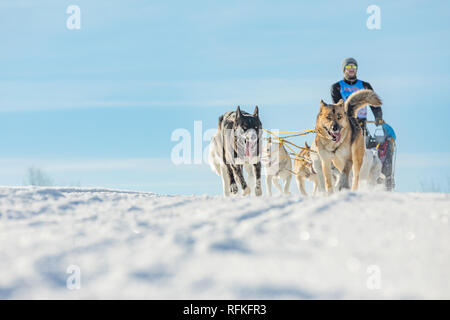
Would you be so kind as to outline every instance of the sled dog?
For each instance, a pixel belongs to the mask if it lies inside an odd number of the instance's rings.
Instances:
[[[222,178],[223,192],[225,196],[234,195],[238,193],[238,182],[241,186],[244,196],[250,194],[251,190],[244,178],[243,167],[247,172],[251,180],[253,176],[256,178],[254,189],[256,196],[262,196],[261,181],[261,147],[260,142],[262,134],[262,125],[259,116],[258,106],[255,107],[253,114],[241,111],[239,105],[235,111],[227,112],[219,117],[218,124],[218,130],[211,140],[209,154],[209,162],[211,169],[215,172]]]
[[[295,177],[299,191],[302,195],[307,196],[305,188],[305,180],[311,180],[314,184],[314,189],[313,191],[314,195],[317,191],[318,185],[318,176],[316,171],[314,170],[313,165],[311,158],[311,149],[305,141],[305,148],[301,149],[294,161],[294,169]]]
[[[371,90],[364,89],[354,92],[345,102],[341,99],[337,104],[327,104],[321,99],[319,113],[316,120],[316,132],[315,143],[320,157],[326,190],[328,194],[334,192],[331,169],[332,162],[339,171],[340,175],[337,184],[339,190],[349,187],[349,179],[350,169],[353,173],[352,190],[357,190],[360,176],[360,171],[365,151],[365,146],[364,139],[361,128],[357,122],[356,118],[356,114],[358,110],[368,104],[375,106],[381,106],[382,102],[376,93]]]
[[[366,149],[360,172],[360,182],[365,182],[366,186],[372,189],[378,184],[385,179],[384,175],[381,173],[382,165],[381,161],[378,156],[378,152],[373,149]],[[318,173],[311,177],[315,180],[310,180],[314,182],[314,194],[322,193],[326,192],[325,185],[320,158],[317,153],[311,152],[310,156],[312,163],[312,170]],[[332,163],[332,183],[335,187],[339,187],[336,182],[340,174]],[[313,141],[311,148],[312,151],[316,150],[315,146]],[[352,172],[350,171],[349,179],[352,180]]]
[[[379,159],[377,150],[373,149],[366,149],[365,152],[363,161],[360,172],[360,181],[365,182],[366,186],[370,188],[374,188],[377,184],[379,179],[384,180],[384,176],[381,171],[382,171],[382,164],[380,159]]]
[[[299,190],[303,195],[307,195],[304,186],[304,181],[307,180],[313,182],[313,195],[318,195],[318,193],[325,193],[325,185],[320,158],[317,151],[314,140],[310,147],[305,141],[305,149],[299,152],[300,157],[296,161],[294,168],[294,171],[296,175],[296,179]],[[339,172],[332,163],[331,167],[333,186],[338,178]]]
[[[272,182],[278,190],[283,194],[290,194],[289,189],[292,176],[292,163],[289,154],[286,149],[281,143],[272,141],[272,139],[268,138],[263,150],[262,156],[266,178],[266,191],[268,195],[272,196]],[[283,189],[279,184],[284,181]]]

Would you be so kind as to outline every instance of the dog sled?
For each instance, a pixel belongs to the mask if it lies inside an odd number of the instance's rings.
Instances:
[[[388,191],[392,191],[395,187],[395,169],[397,149],[396,142],[396,136],[395,132],[391,126],[387,123],[383,123],[382,125],[375,128],[373,135],[368,132],[366,139],[366,149],[376,149],[379,157],[383,165],[382,168],[382,172],[385,177],[385,186]],[[376,123],[373,121],[367,121],[367,123]]]

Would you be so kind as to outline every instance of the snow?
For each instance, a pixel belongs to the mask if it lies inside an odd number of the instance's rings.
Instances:
[[[327,197],[276,196],[225,198],[221,196],[168,195],[97,188],[29,187],[0,187],[0,299],[307,299],[450,299],[450,271],[450,194],[432,193],[343,192]],[[67,285],[74,269],[80,268],[79,290]]]

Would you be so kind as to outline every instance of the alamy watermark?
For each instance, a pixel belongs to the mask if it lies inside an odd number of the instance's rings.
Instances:
[[[72,290],[77,290],[81,289],[81,270],[79,266],[75,265],[71,265],[67,268],[66,273],[70,274],[66,281],[66,285],[67,289]]]
[[[209,143],[203,149],[204,142],[209,142],[218,130],[214,128],[208,129],[203,133],[203,128],[202,121],[194,121],[194,127],[193,136],[188,129],[183,128],[179,128],[173,131],[171,135],[171,141],[180,141],[172,148],[171,155],[171,162],[177,165],[182,164],[199,164],[208,163]]]
[[[81,28],[81,10],[79,6],[77,5],[69,5],[66,10],[66,13],[71,15],[67,18],[66,23],[66,25],[67,29],[72,30],[80,30]]]
[[[381,28],[381,10],[379,6],[375,5],[370,5],[369,7],[368,5],[366,12],[370,15],[366,21],[366,25],[369,30],[380,30]]]
[[[260,161],[264,158],[270,157],[273,164],[279,163],[279,159],[274,159],[279,156],[279,152],[272,152],[266,148],[278,149],[278,143],[273,143],[268,147],[267,140],[268,134],[261,129],[257,130],[251,129],[245,131],[241,128],[221,130],[219,135],[217,128],[209,128],[204,131],[202,121],[196,120],[193,126],[193,133],[189,130],[185,128],[178,128],[173,131],[171,135],[171,141],[176,143],[171,150],[171,160],[174,165],[208,164],[211,144],[213,142],[217,151],[227,154],[226,161],[230,161],[234,164],[255,163]],[[276,134],[280,129],[271,129],[270,131]]]

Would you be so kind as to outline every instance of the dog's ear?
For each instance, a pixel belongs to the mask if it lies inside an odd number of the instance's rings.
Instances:
[[[323,114],[322,113],[325,107],[326,108],[328,105],[322,100],[320,100],[320,103],[319,114]]]
[[[258,106],[255,106],[254,113],[253,111],[253,116],[258,117],[259,117],[259,111]]]
[[[242,115],[240,108],[240,106],[237,106],[236,113],[236,119],[240,118]]]

